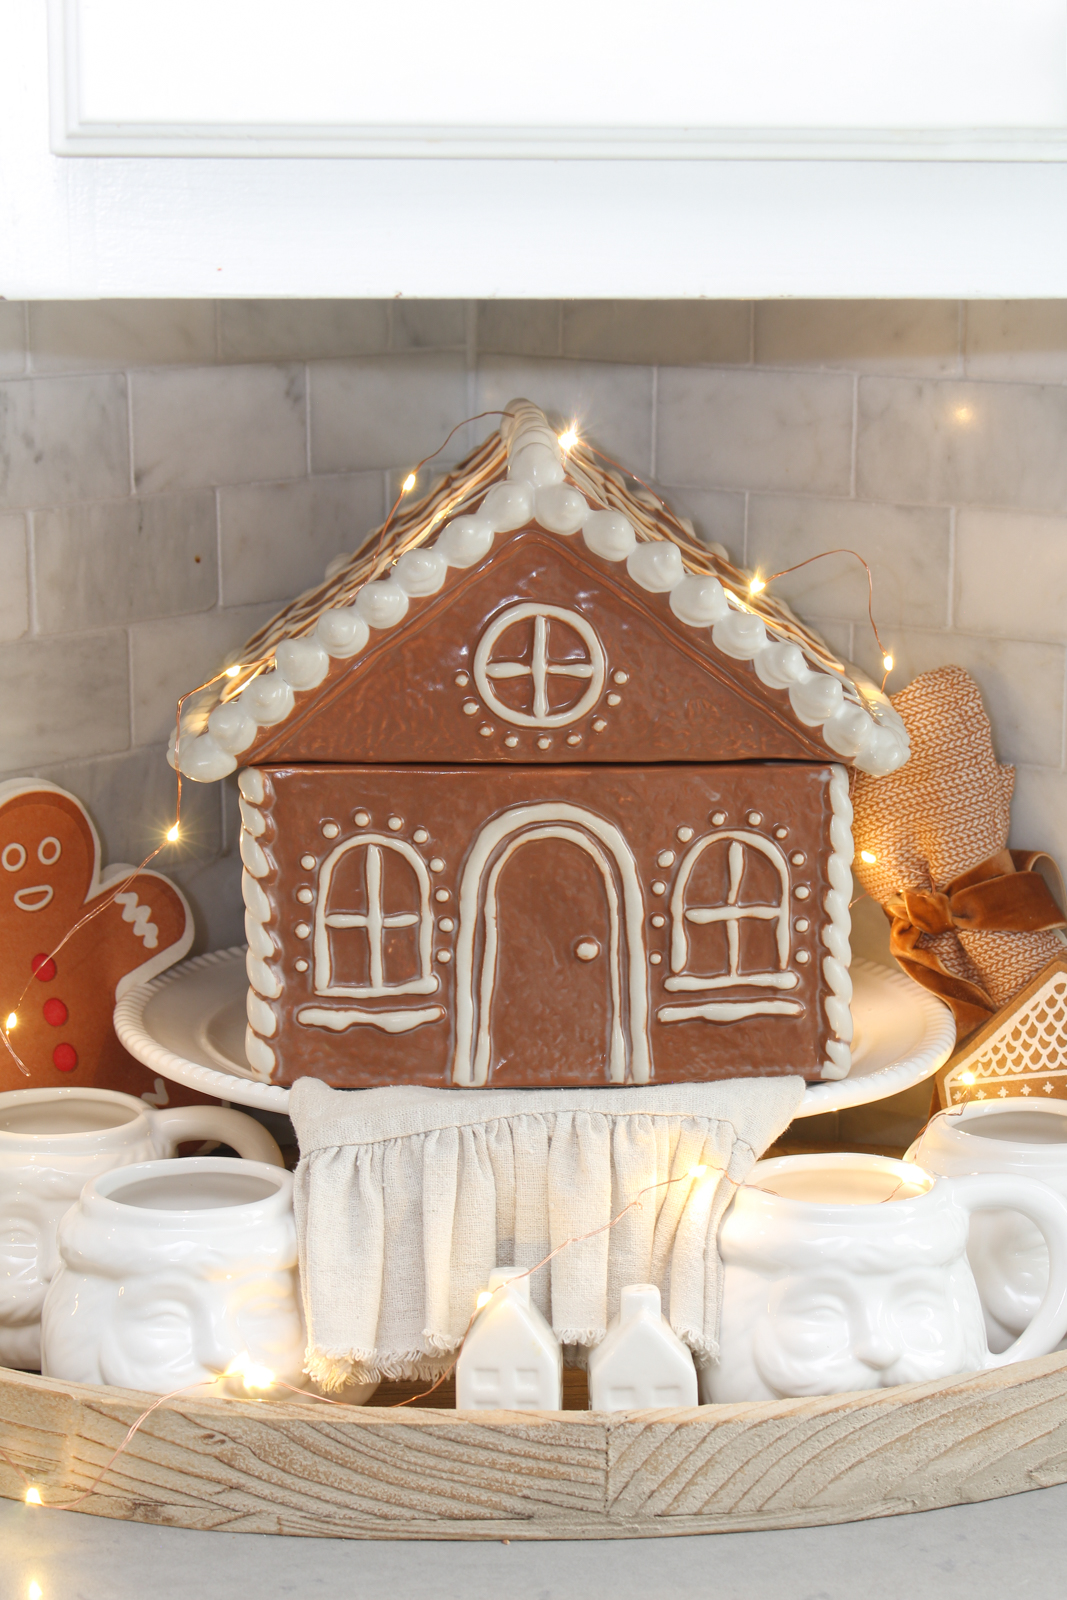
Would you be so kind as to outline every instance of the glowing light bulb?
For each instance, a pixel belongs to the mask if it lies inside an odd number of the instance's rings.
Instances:
[[[264,1390],[269,1388],[275,1383],[276,1375],[272,1369],[260,1364],[250,1363],[245,1368],[241,1375],[245,1388],[249,1390]]]
[[[27,1505],[40,1505],[43,1503],[39,1489],[34,1486],[30,1486],[25,1492],[24,1500]]]
[[[411,472],[405,478],[402,485],[402,493],[406,494],[415,488],[417,479],[415,473]]]
[[[479,1311],[490,1302],[493,1297],[492,1291],[484,1290],[478,1294],[476,1301],[476,1307]]]
[[[28,1589],[28,1600],[42,1600],[43,1592],[42,1588],[35,1580],[31,1580]]]
[[[707,1164],[696,1164],[690,1170],[688,1176],[691,1178],[698,1178],[702,1177],[707,1173],[708,1169]]]
[[[239,665],[234,664],[225,669],[225,675],[229,678],[234,678],[238,676],[241,670]]]
[[[749,585],[749,592],[751,596],[757,595],[766,588],[766,583],[757,575],[752,578]]]
[[[567,453],[573,449],[578,443],[578,434],[576,428],[572,425],[558,436],[558,442],[562,450]]]
[[[894,665],[894,659],[892,655],[887,653],[883,657],[883,665],[886,672],[892,672]]]
[[[18,1021],[17,1012],[11,1011],[6,1018],[6,1031],[10,1033],[17,1025]]]
[[[177,841],[180,836],[180,831],[177,822],[166,832],[165,837],[167,841],[172,843]]]
[[[974,1084],[976,1080],[975,1073],[971,1071],[966,1071],[961,1074],[961,1082],[964,1084],[969,1086]]]
[[[878,858],[876,854],[865,849],[860,851],[860,857],[862,861],[868,864],[872,864],[876,863]]]

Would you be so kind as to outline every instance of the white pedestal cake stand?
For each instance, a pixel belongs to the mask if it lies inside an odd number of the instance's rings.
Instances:
[[[151,1071],[208,1095],[256,1109],[286,1113],[289,1090],[255,1078],[244,1053],[246,982],[243,948],[239,947],[194,958],[130,992],[119,1001],[114,1014],[116,1033],[127,1050]],[[852,961],[854,1034],[852,1070],[846,1079],[808,1085],[798,1116],[809,1116],[870,1103],[901,1092],[928,1078],[947,1060],[956,1039],[953,1018],[945,1006],[898,972],[861,957]]]

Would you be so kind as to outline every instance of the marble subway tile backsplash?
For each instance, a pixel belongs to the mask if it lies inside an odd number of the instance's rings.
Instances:
[[[95,816],[109,860],[141,860],[171,820],[175,781],[163,754],[176,700],[342,551],[352,551],[381,520],[405,475],[460,419],[523,394],[583,428],[593,443],[658,486],[704,537],[765,574],[839,546],[857,551],[872,565],[876,618],[897,663],[890,690],[932,665],[955,661],[973,671],[987,699],[1000,758],[1018,763],[1013,843],[1049,847],[1067,868],[1066,705],[1067,641],[1067,302],[827,301],[730,302],[276,301],[0,302],[0,776],[42,775],[80,794]],[[184,885],[197,911],[199,948],[221,947],[243,937],[234,810],[228,787],[185,785],[182,841],[157,860]],[[777,581],[777,589],[842,653],[876,670],[862,568],[848,556],[833,556]],[[460,433],[438,459],[449,464],[493,425],[490,418]]]

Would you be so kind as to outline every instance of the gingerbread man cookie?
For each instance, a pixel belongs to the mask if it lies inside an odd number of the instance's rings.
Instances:
[[[161,1086],[118,1042],[111,1019],[116,1000],[128,989],[160,973],[187,954],[193,935],[191,912],[182,894],[167,878],[147,870],[130,879],[133,868],[114,866],[101,878],[99,838],[83,806],[75,797],[43,780],[15,781],[0,785],[0,1022],[16,1012],[10,1041],[30,1073],[24,1076],[7,1050],[0,1047],[0,1090],[79,1084],[183,1103],[204,1098],[172,1085]],[[103,908],[57,950],[74,925],[99,907]]]

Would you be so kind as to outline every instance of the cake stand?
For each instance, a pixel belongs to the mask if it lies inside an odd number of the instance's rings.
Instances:
[[[290,1091],[254,1077],[244,1052],[246,981],[243,946],[190,959],[167,973],[128,992],[115,1006],[114,1027],[124,1047],[151,1071],[210,1096],[255,1109],[286,1113]],[[878,1101],[905,1090],[930,1077],[948,1059],[955,1042],[954,1022],[948,1008],[899,972],[863,957],[852,963],[854,1035],[852,1069],[847,1079],[809,1084],[797,1115],[812,1116]]]

